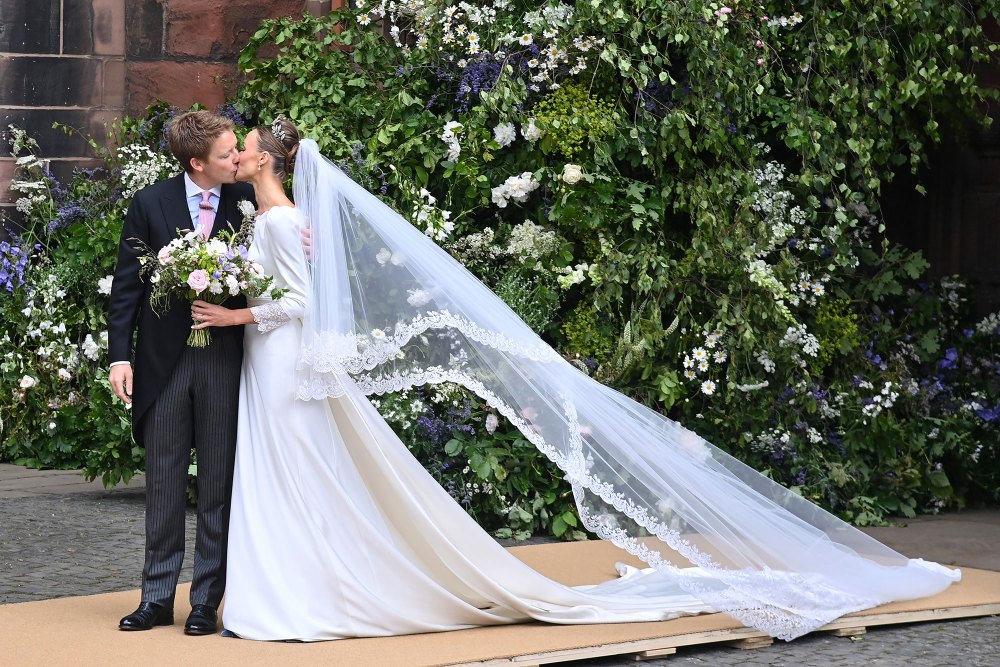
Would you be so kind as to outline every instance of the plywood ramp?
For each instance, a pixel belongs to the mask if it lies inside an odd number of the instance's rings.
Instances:
[[[150,663],[233,665],[312,665],[429,667],[443,665],[513,665],[525,667],[613,655],[633,655],[639,658],[667,656],[679,647],[724,642],[750,648],[767,644],[769,638],[721,614],[709,614],[651,623],[561,626],[536,623],[387,638],[357,639],[307,644],[258,642],[217,637],[187,637],[181,629],[187,610],[180,602],[176,610],[177,625],[131,634],[117,631],[117,620],[138,605],[139,591],[115,593],[0,606],[0,642],[3,665],[130,665]],[[937,596],[909,602],[891,604],[839,619],[823,629],[858,635],[871,626],[987,615],[1000,613],[1000,573],[963,568],[963,580]],[[615,561],[641,564],[606,542],[589,542],[511,548],[511,552],[548,576],[571,585],[594,583],[615,577]],[[178,601],[187,599],[186,585],[178,594]]]

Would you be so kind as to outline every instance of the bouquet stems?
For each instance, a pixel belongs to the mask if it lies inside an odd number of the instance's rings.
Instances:
[[[192,329],[187,340],[187,345],[192,347],[201,348],[207,347],[211,342],[211,335],[210,330],[206,328],[207,329]]]

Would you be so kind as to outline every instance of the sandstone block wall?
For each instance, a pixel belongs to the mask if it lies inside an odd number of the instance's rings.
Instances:
[[[87,144],[78,136],[69,136],[51,127],[55,120],[99,137],[104,135],[104,124],[121,114],[125,104],[125,0],[4,0],[0,5],[0,135],[0,211],[12,212],[12,198],[7,188],[14,167],[7,138],[7,125],[14,124],[30,131],[53,159],[52,168],[57,174],[64,175],[89,156]]]

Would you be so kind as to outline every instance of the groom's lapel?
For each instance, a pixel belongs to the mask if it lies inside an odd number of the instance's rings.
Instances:
[[[171,178],[169,182],[170,186],[160,200],[164,223],[169,238],[177,237],[177,230],[193,230],[193,224],[187,202],[183,174]]]

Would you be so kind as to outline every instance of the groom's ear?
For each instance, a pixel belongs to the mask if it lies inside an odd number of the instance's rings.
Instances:
[[[200,172],[204,171],[204,163],[198,158],[194,157],[190,159],[190,165],[192,170],[196,172]]]

